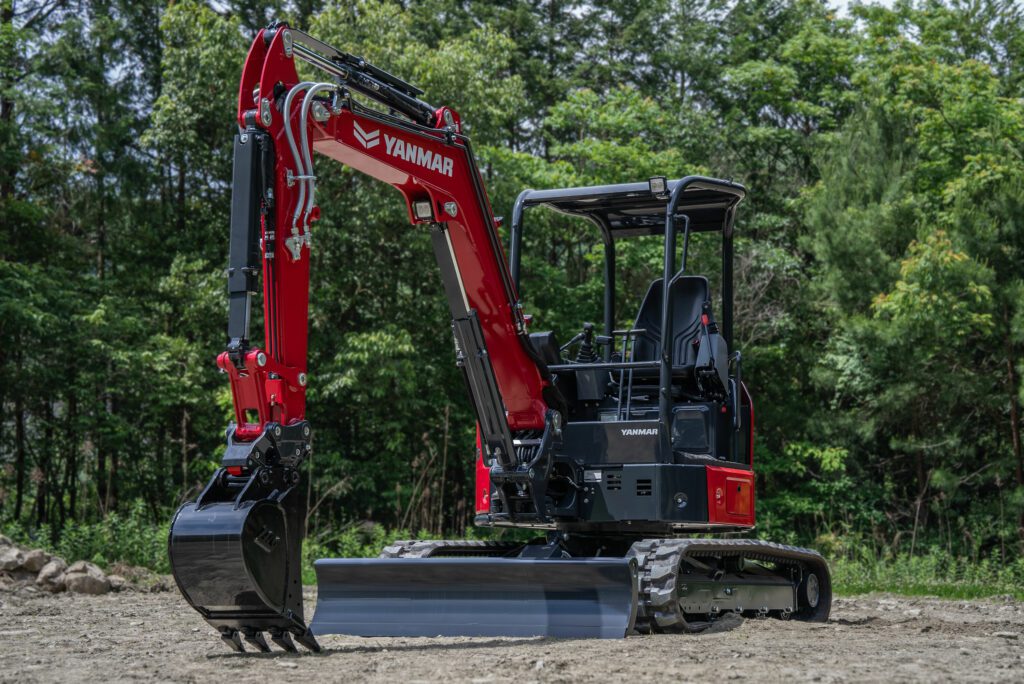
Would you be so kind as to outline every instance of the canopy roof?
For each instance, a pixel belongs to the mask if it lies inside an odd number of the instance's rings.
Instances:
[[[613,238],[660,234],[664,233],[666,211],[670,196],[682,184],[676,209],[677,225],[681,227],[683,215],[689,217],[691,231],[708,231],[731,230],[736,205],[745,197],[746,191],[743,186],[729,181],[697,176],[689,176],[681,179],[667,181],[667,191],[658,195],[652,194],[649,183],[645,182],[547,190],[528,190],[521,193],[516,203],[516,215],[521,216],[521,209],[530,206],[542,205],[563,213],[588,218],[608,228]]]

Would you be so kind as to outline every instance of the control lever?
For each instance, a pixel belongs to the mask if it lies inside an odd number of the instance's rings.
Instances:
[[[604,335],[593,335],[594,323],[584,323],[583,330],[560,347],[559,352],[563,353],[576,344],[582,342],[580,349],[577,354],[576,362],[581,363],[596,362],[597,357],[593,350],[594,345],[607,346],[613,343],[613,337]]]
[[[594,323],[585,322],[583,325],[582,338],[581,343],[578,349],[576,359],[576,363],[593,363],[597,361],[597,355],[594,348]]]

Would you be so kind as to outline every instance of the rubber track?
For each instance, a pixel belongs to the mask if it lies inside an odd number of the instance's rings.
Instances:
[[[689,555],[696,557],[705,556],[742,555],[749,558],[775,562],[811,563],[825,565],[824,559],[817,551],[765,541],[738,539],[650,539],[634,543],[627,556],[637,559],[640,597],[635,629],[639,632],[693,632],[706,628],[710,623],[687,623],[679,609],[676,593],[676,586],[683,557]]]

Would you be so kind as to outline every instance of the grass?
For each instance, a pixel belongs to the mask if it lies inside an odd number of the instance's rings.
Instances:
[[[830,562],[835,593],[842,596],[879,592],[885,592],[913,596],[931,596],[950,599],[972,599],[1008,595],[1024,601],[1024,557],[1003,563],[997,558],[986,558],[976,562],[952,556],[943,551],[932,550],[922,555],[902,555],[891,558],[837,559]]]
[[[302,576],[304,584],[315,584],[314,561],[321,558],[376,558],[384,548],[398,540],[452,538],[435,535],[425,532],[414,533],[399,529],[388,529],[379,525],[368,524],[364,525],[348,527],[338,531],[304,540],[303,551]],[[487,530],[480,530],[474,535],[475,528],[470,528],[465,539],[491,539]]]
[[[108,569],[115,564],[138,566],[163,574],[170,572],[167,550],[169,523],[155,524],[150,522],[143,505],[139,503],[126,514],[111,513],[101,521],[88,523],[69,523],[62,531],[56,543],[51,542],[51,530],[46,526],[33,530],[7,523],[0,531],[24,548],[39,548],[63,558],[69,563],[79,560],[89,560],[104,569]]]
[[[868,553],[853,558],[836,554],[830,561],[835,594],[842,596],[879,592],[916,596],[932,596],[950,599],[971,599],[1008,595],[1024,601],[1024,557],[1002,561],[996,554],[976,561],[956,557],[940,549],[933,548],[915,556],[901,555],[880,558]],[[46,528],[32,531],[8,523],[1,531],[23,547],[40,547],[71,562],[81,559],[89,560],[106,569],[115,564],[139,566],[164,574],[171,572],[167,556],[168,523],[156,525],[150,522],[141,505],[124,515],[111,514],[101,522],[71,524],[64,529],[56,544],[50,543],[50,531]],[[400,530],[390,530],[378,525],[349,527],[306,540],[303,549],[303,583],[315,583],[313,560],[326,557],[376,557],[383,548],[397,539],[426,537]]]
[[[401,530],[389,530],[377,525],[363,527],[352,527],[344,529],[338,533],[305,540],[303,546],[302,579],[304,585],[316,584],[313,562],[321,558],[369,558],[376,557],[384,547],[399,539],[408,539],[417,536]]]
[[[940,549],[931,549],[922,555],[881,558],[868,554],[856,559],[841,557],[830,560],[834,591],[839,596],[884,592],[913,596],[931,596],[950,599],[972,599],[1009,595],[1024,602],[1024,557],[1004,563],[995,556],[976,561],[952,556]],[[349,528],[326,542],[307,541],[304,547],[303,580],[306,584],[316,583],[312,563],[318,558],[332,557],[343,558],[376,557],[382,548],[398,539],[417,538],[415,534],[374,526],[369,528]]]

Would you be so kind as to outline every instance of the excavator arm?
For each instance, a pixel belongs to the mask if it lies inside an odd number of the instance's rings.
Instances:
[[[291,636],[313,649],[319,648],[303,617],[299,560],[306,513],[299,469],[310,453],[311,428],[305,417],[310,259],[318,213],[314,152],[396,187],[404,198],[411,224],[429,232],[450,309],[457,364],[463,371],[478,421],[481,445],[500,510],[515,520],[546,522],[545,493],[552,442],[560,431],[559,396],[544,364],[530,344],[516,290],[508,272],[494,217],[471,147],[455,110],[426,104],[417,89],[382,70],[284,25],[273,25],[258,34],[248,54],[240,83],[234,158],[228,278],[229,298],[228,346],[216,362],[229,379],[235,408],[222,464],[196,501],[181,506],[171,526],[170,555],[176,581],[187,600],[239,651],[243,639],[265,651],[264,631],[285,648],[292,648]],[[252,335],[251,313],[262,280],[263,336]],[[323,81],[301,81],[296,61],[313,65]]]
[[[462,133],[459,115],[448,107],[436,108],[418,99],[419,90],[354,56],[339,51],[303,33],[282,26],[265,30],[253,42],[240,85],[236,148],[230,273],[231,309],[228,349],[217,362],[230,375],[236,415],[235,439],[255,440],[272,421],[286,425],[304,418],[311,225],[318,219],[314,151],[395,187],[404,198],[411,223],[429,231],[451,312],[456,352],[481,428],[482,446],[508,510],[515,514],[544,518],[539,492],[524,502],[512,502],[521,487],[499,485],[502,481],[524,484],[533,491],[525,466],[539,454],[521,447],[528,437],[557,431],[560,417],[550,412],[547,400],[557,396],[544,364],[530,344],[518,298],[500,244],[496,223],[468,138]],[[248,318],[257,272],[263,271],[264,350],[249,346]],[[295,63],[298,58],[320,69],[330,80],[299,82]],[[386,112],[361,104],[355,95],[387,108]]]

